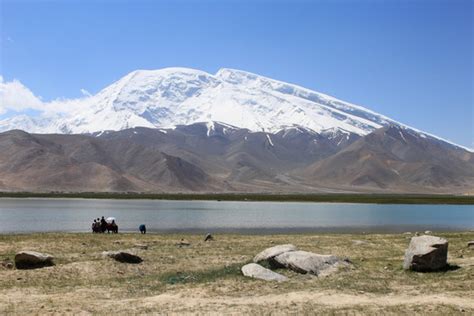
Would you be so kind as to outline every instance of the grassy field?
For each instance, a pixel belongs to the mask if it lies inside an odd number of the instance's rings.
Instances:
[[[351,203],[401,204],[455,204],[474,205],[474,196],[462,195],[444,195],[390,194],[229,194],[162,194],[140,193],[122,193],[94,192],[72,193],[55,192],[47,193],[19,192],[0,192],[0,198],[4,197],[23,198],[31,197],[42,198],[82,198],[105,199],[147,199],[170,200],[210,200],[233,201],[270,201],[293,202],[328,202]]]
[[[12,260],[18,250],[33,250],[49,253],[55,256],[56,266],[33,270],[19,270],[0,267],[0,314],[31,314],[78,313],[89,314],[114,312],[120,314],[153,313],[258,314],[316,313],[333,314],[393,314],[410,313],[447,315],[461,313],[474,314],[474,250],[467,248],[467,241],[474,239],[474,232],[435,234],[449,239],[449,263],[459,268],[437,273],[417,273],[404,271],[401,266],[404,252],[411,236],[404,234],[336,234],[244,235],[215,235],[216,241],[204,242],[201,235],[158,235],[120,234],[116,235],[62,234],[0,235],[0,260]],[[241,275],[240,267],[251,260],[255,254],[267,247],[283,243],[292,243],[301,249],[323,254],[333,254],[350,258],[353,264],[328,277],[320,278],[284,270],[277,271],[291,278],[289,282],[277,283],[249,279]],[[131,249],[143,258],[144,262],[135,265],[116,262],[101,255],[101,251]],[[188,247],[177,246],[182,237],[192,244]],[[147,250],[137,248],[137,244],[148,245]]]

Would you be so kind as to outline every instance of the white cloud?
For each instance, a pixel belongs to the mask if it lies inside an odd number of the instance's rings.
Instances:
[[[40,97],[35,96],[34,93],[25,86],[19,81],[15,79],[7,83],[0,74],[0,115],[10,110],[17,112],[21,112],[30,109],[38,110],[44,114],[54,114],[72,112],[76,110],[80,110],[90,99],[91,95],[86,89],[80,89],[84,96],[76,99],[68,99],[60,98],[47,102],[43,102]]]
[[[7,110],[22,111],[26,109],[32,109],[43,110],[44,104],[39,97],[35,96],[32,92],[19,81],[15,79],[13,81],[7,82],[0,75],[0,113],[7,111]]]
[[[86,105],[87,105],[90,98],[88,97],[81,97],[83,98],[71,99],[67,99],[61,98],[45,103],[44,102],[43,112],[49,114],[64,113],[68,113],[80,110]]]

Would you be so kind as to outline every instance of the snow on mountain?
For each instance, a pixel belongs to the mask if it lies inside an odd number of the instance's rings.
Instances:
[[[106,130],[121,130],[134,127],[148,127],[171,128],[177,125],[186,125],[198,122],[221,122],[255,131],[275,132],[292,127],[303,127],[318,133],[335,130],[365,135],[383,126],[392,125],[403,125],[375,112],[299,86],[275,80],[240,70],[221,69],[214,75],[202,71],[185,68],[167,68],[158,70],[139,70],[132,72],[94,95],[75,101],[75,106],[65,112],[53,113],[49,111],[41,116],[33,118],[22,115],[0,121],[0,131],[16,129],[39,133],[90,133]],[[213,125],[208,125],[210,132]]]

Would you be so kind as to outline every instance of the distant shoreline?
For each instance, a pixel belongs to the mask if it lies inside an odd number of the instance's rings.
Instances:
[[[220,201],[285,202],[315,202],[348,203],[379,204],[431,204],[474,205],[474,196],[462,195],[439,195],[417,194],[272,194],[230,193],[223,193],[209,194],[201,193],[120,193],[99,192],[65,193],[60,192],[48,193],[19,192],[0,192],[0,198],[70,198],[93,199],[134,199],[157,200],[209,200]]]
[[[442,226],[438,227],[432,227],[419,225],[408,227],[401,226],[399,227],[391,226],[383,228],[384,227],[318,227],[314,228],[310,227],[266,228],[251,228],[247,229],[243,228],[217,229],[171,229],[167,230],[159,229],[155,229],[147,230],[147,235],[156,236],[206,236],[207,233],[217,236],[290,236],[325,235],[341,236],[346,235],[358,235],[362,236],[369,235],[411,235],[422,234],[427,231],[435,232],[437,234],[470,234],[474,232],[473,229],[466,228]],[[0,231],[0,238],[7,236],[55,235],[94,235],[90,230],[76,231],[63,231],[59,230],[55,231],[34,231],[4,232]],[[127,229],[129,230],[119,230],[118,235],[140,235],[138,230]],[[105,233],[104,235],[113,235]]]

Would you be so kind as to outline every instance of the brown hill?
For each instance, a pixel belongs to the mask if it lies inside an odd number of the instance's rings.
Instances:
[[[313,164],[303,170],[295,173],[306,176],[311,175],[313,180],[331,185],[338,185],[346,187],[365,187],[368,191],[381,189],[390,191],[411,192],[466,192],[474,186],[474,155],[467,151],[444,142],[428,137],[422,137],[417,133],[408,129],[393,126],[380,129],[356,141],[336,154]]]
[[[139,128],[88,135],[37,135],[15,130],[0,134],[0,190],[17,191],[80,191],[201,192],[396,192],[421,193],[471,193],[474,186],[474,157],[471,152],[412,130],[392,126],[381,129],[363,137],[342,131],[329,131],[319,134],[300,128],[292,128],[273,134],[262,132],[252,132],[227,125],[215,123],[211,131],[206,124],[199,123],[166,130]]]

